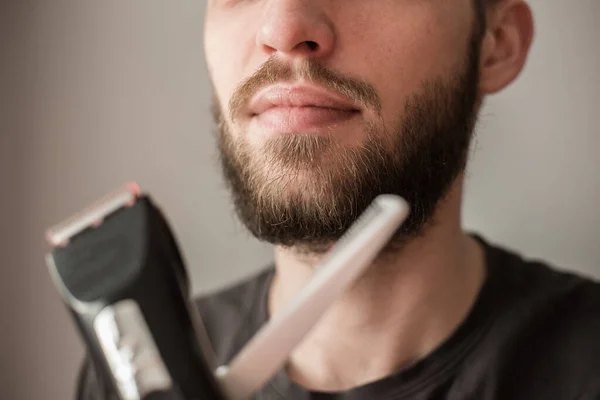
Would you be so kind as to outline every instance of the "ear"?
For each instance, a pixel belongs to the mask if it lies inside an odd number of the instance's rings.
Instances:
[[[497,5],[491,7],[487,14],[487,25],[482,44],[481,59],[480,94],[487,95],[495,93],[503,89],[515,80],[521,72],[526,63],[534,34],[534,23],[531,8],[524,0],[500,0]]]

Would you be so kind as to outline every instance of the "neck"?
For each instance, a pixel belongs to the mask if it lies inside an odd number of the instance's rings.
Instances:
[[[424,357],[447,339],[466,317],[474,302],[484,279],[483,254],[476,242],[462,231],[460,221],[462,178],[439,207],[434,218],[436,224],[428,228],[425,234],[411,241],[398,254],[376,261],[343,297],[338,300],[292,354],[287,369],[290,379],[309,389],[321,391],[341,391],[382,378]],[[302,289],[320,260],[288,249],[276,248],[276,274],[270,289],[269,312],[275,314]]]

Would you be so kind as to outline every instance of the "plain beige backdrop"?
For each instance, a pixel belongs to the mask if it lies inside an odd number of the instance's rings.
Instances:
[[[0,5],[0,399],[71,399],[83,347],[49,280],[44,262],[44,229],[126,181],[136,180],[164,207],[182,245],[197,292],[218,287],[253,272],[269,261],[270,247],[255,243],[235,220],[217,168],[209,112],[210,93],[202,52],[203,0],[171,2],[150,0],[115,1],[3,0]],[[521,78],[505,92],[489,99],[480,121],[469,173],[464,220],[465,226],[531,257],[543,258],[560,267],[600,277],[600,157],[600,25],[600,0],[531,0],[537,20],[537,36],[530,62]]]

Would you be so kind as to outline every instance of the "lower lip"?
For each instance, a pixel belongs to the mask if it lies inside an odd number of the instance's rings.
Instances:
[[[259,115],[254,116],[255,120],[260,127],[263,133],[272,134],[307,133],[319,133],[328,128],[334,127],[350,120],[357,116],[359,112],[355,110],[346,110],[315,107],[275,107]]]

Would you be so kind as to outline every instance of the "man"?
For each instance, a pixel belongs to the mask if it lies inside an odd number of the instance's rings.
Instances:
[[[197,301],[220,363],[227,363],[268,319],[277,313],[302,288],[325,253],[379,193],[393,193],[404,197],[412,207],[410,217],[364,276],[339,300],[293,353],[285,367],[256,397],[260,399],[374,399],[465,400],[600,399],[600,284],[520,257],[461,230],[461,201],[468,150],[478,113],[486,95],[498,92],[515,80],[526,62],[534,31],[531,12],[525,0],[208,0],[204,47],[215,94],[215,114],[223,169],[239,217],[257,238],[275,244],[275,266],[243,282]],[[87,400],[107,398],[93,369],[87,367],[82,375],[80,397]]]

